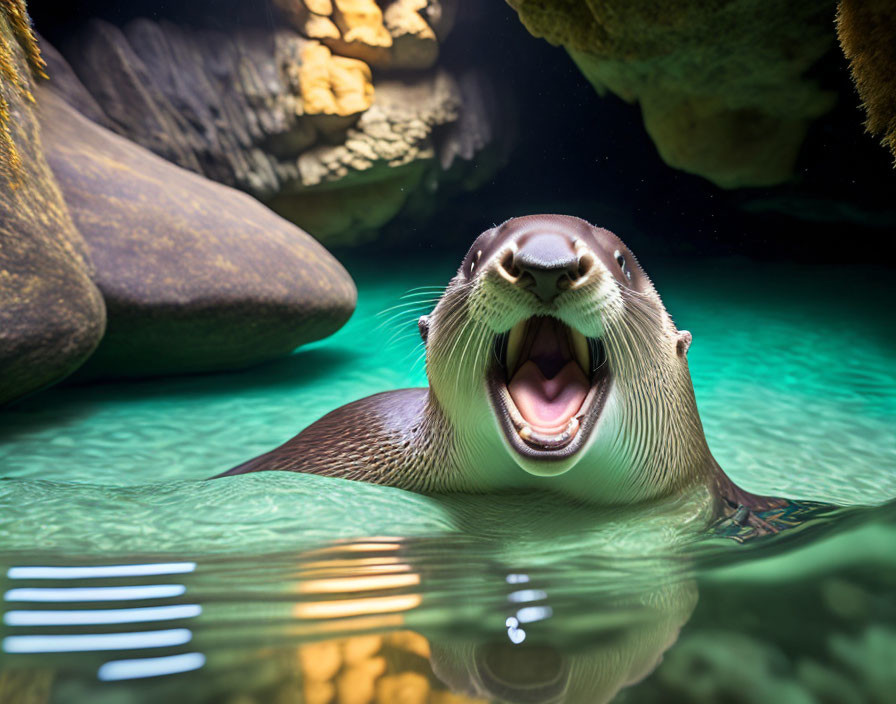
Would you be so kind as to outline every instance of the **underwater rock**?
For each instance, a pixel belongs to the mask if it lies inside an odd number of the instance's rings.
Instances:
[[[23,5],[17,2],[0,4],[0,405],[62,379],[81,365],[99,343],[106,321],[102,297],[90,279],[91,267],[85,243],[75,227],[58,186],[44,158],[40,129],[34,107],[32,71],[42,71],[43,65],[29,32]]]
[[[739,632],[724,630],[702,630],[681,639],[677,647],[668,651],[656,678],[663,694],[660,700],[699,702],[742,702],[746,704],[759,704],[773,700],[812,704],[816,701],[802,684],[795,680],[787,655],[773,644]]]
[[[350,277],[334,258],[312,238],[247,195],[180,168],[88,120],[50,90],[43,88],[37,97],[46,155],[75,221],[87,244],[95,267],[94,279],[106,301],[109,319],[105,338],[83,371],[86,376],[131,376],[237,368],[288,354],[299,345],[330,335],[348,319],[354,307],[356,292]]]
[[[532,34],[565,47],[584,75],[601,94],[607,91],[641,106],[645,126],[664,161],[669,165],[704,177],[724,188],[771,185],[789,180],[809,123],[830,109],[836,99],[807,74],[814,63],[835,44],[831,28],[833,5],[807,0],[784,4],[749,0],[715,3],[693,0],[661,3],[625,0],[600,3],[572,3],[561,0],[507,0]]]
[[[56,673],[51,668],[19,667],[4,667],[0,674],[0,700],[7,704],[45,704],[51,700]]]
[[[863,632],[854,635],[834,634],[829,638],[828,649],[832,660],[844,679],[852,680],[852,691],[865,691],[869,695],[868,700],[875,702],[884,702],[891,699],[896,683],[896,676],[892,665],[896,656],[896,631],[884,624],[871,622],[867,624]]]
[[[117,133],[177,164],[219,182],[251,193],[328,245],[350,245],[373,238],[382,225],[399,215],[411,201],[416,210],[426,210],[441,198],[440,188],[469,187],[487,180],[503,163],[512,131],[496,128],[503,116],[478,94],[496,92],[479,66],[448,70],[435,64],[439,42],[453,21],[455,3],[418,0],[396,0],[380,8],[373,2],[283,0],[287,20],[303,34],[285,25],[269,29],[236,28],[226,31],[189,28],[164,21],[134,20],[121,28],[96,19],[60,48]],[[388,66],[406,70],[373,74],[370,65],[383,66],[348,49],[383,33],[390,44]],[[462,122],[488,126],[457,150],[457,126]],[[459,86],[458,76],[477,73],[478,93]],[[370,21],[381,29],[371,35]]]
[[[837,33],[843,51],[850,64],[850,69],[867,115],[866,127],[869,132],[882,138],[883,143],[896,158],[896,4],[891,0],[841,0],[837,16]]]

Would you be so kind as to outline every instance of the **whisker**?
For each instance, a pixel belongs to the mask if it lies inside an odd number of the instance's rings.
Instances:
[[[419,337],[416,333],[416,331],[404,330],[392,334],[383,345],[385,347],[395,345],[404,340],[411,339],[415,337]]]
[[[430,285],[428,286],[420,286],[407,289],[407,293],[424,290],[433,291],[444,291],[447,286],[441,285]]]
[[[394,321],[403,318],[410,320],[419,318],[421,314],[424,314],[430,310],[428,306],[426,307],[410,308],[405,310],[393,312],[390,317],[380,321],[377,326],[377,329],[389,324]]]
[[[399,297],[399,300],[430,300],[437,301],[442,296],[435,294],[429,294],[420,292],[422,293],[417,293],[405,294]]]
[[[419,307],[429,307],[430,302],[425,300],[418,301],[408,301],[391,306],[376,313],[376,317],[382,317],[382,316],[397,310],[407,309],[411,309]]]

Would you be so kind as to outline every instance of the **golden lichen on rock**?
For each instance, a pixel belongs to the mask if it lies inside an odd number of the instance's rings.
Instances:
[[[427,0],[395,0],[384,11],[384,23],[393,39],[392,60],[394,65],[427,67],[435,64],[438,54],[438,41],[434,30],[426,21],[421,14],[427,7]]]
[[[301,54],[301,64],[298,69],[299,82],[305,115],[330,115],[347,116],[360,114],[369,108],[373,102],[374,92],[371,71],[368,65],[360,60],[333,55],[330,49],[316,41],[310,41],[303,48]]]
[[[773,185],[789,178],[809,123],[832,107],[835,98],[806,73],[834,43],[831,30],[832,8],[814,0],[800,0],[782,5],[761,0],[610,0],[603,2],[580,2],[576,0],[508,0],[531,33],[563,46],[598,92],[610,91],[625,100],[640,104],[646,127],[662,158],[670,165],[704,177],[723,187]]]
[[[341,31],[343,40],[348,43],[358,42],[370,47],[388,47],[392,45],[392,40],[391,36],[384,26],[382,10],[373,0],[333,0],[333,19]]]
[[[15,44],[19,45],[24,53],[29,68],[37,76],[46,78],[45,67],[26,10],[24,0],[0,0],[0,15],[4,21],[0,35],[0,81],[11,83],[28,102],[33,102],[29,77],[17,70],[14,52]],[[9,103],[0,91],[0,168],[6,181],[11,184],[16,183],[20,168],[19,155],[14,146],[9,128],[10,112]]]
[[[298,175],[292,182],[286,182],[278,195],[266,202],[271,208],[331,245],[353,244],[373,237],[377,230],[399,213],[412,195],[419,192],[436,159],[436,145],[432,138],[433,130],[439,126],[452,124],[458,120],[461,101],[458,85],[448,72],[438,70],[435,75],[383,80],[377,85],[377,102],[358,117],[347,131],[343,142],[335,144],[321,143],[303,152],[297,159]]]
[[[869,132],[882,138],[882,142],[896,158],[896,2],[892,0],[841,0],[837,16],[837,33],[844,54],[849,61],[852,75],[862,101],[867,118],[866,127]]]
[[[293,26],[305,37],[322,41],[336,54],[359,59],[376,66],[420,69],[432,67],[438,58],[437,29],[427,21],[427,17],[450,18],[454,14],[433,0],[391,0],[387,3],[378,3],[373,0],[276,0],[278,6]],[[431,11],[437,4],[438,12]]]
[[[40,50],[27,13],[24,0],[0,0],[0,8],[12,32],[15,39],[24,50],[27,62],[32,72],[36,75],[43,78],[47,77],[45,71],[46,65],[40,54]],[[4,74],[8,70],[14,74],[15,70],[11,63],[3,65]]]
[[[349,704],[356,702],[367,704],[486,704],[484,699],[454,692],[429,674],[430,645],[426,638],[412,631],[394,631],[379,635],[361,635],[300,645],[295,656],[301,676],[288,676],[278,687],[275,702],[301,701],[307,704]]]
[[[329,17],[310,13],[303,23],[305,36],[311,39],[315,39],[326,40],[324,39],[336,40],[340,39],[341,35],[338,27]]]
[[[3,128],[3,142],[0,146],[0,299],[0,404],[13,401],[60,380],[80,366],[98,345],[105,327],[105,308],[99,291],[91,280],[92,267],[86,244],[74,225],[58,185],[45,158],[44,147],[36,113],[38,106],[32,96],[32,71],[42,70],[21,40],[24,14],[9,15],[7,3],[0,15],[0,43],[4,51],[4,65],[0,81],[0,98],[9,118]]]

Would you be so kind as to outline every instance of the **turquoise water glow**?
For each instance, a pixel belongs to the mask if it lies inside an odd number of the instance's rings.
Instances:
[[[837,270],[795,271],[792,264],[766,265],[732,262],[704,263],[697,271],[681,265],[659,273],[648,268],[677,324],[695,334],[689,360],[701,415],[710,444],[722,467],[744,485],[769,492],[840,503],[877,503],[896,494],[896,364],[896,337],[881,293]],[[404,263],[404,274],[380,280],[380,271],[355,267],[360,292],[358,309],[349,324],[331,338],[305,348],[290,359],[245,372],[101,386],[56,388],[0,415],[0,462],[5,477],[124,486],[206,478],[278,445],[334,407],[382,390],[426,385],[421,346],[416,331],[416,316],[428,311],[425,294],[406,293],[418,286],[444,285],[453,273],[453,262],[445,259],[439,268],[412,261]]]
[[[599,512],[540,495],[440,499],[338,480],[284,473],[253,474],[209,482],[204,479],[279,444],[332,408],[377,391],[426,384],[415,320],[428,307],[406,291],[448,281],[454,265],[446,259],[438,270],[426,262],[404,262],[404,273],[387,279],[374,267],[354,266],[360,294],[357,314],[343,330],[279,363],[235,374],[52,389],[0,414],[0,565],[9,569],[5,583],[4,660],[38,678],[53,672],[53,702],[108,696],[110,701],[218,701],[242,691],[254,702],[309,701],[312,676],[296,664],[310,644],[334,637],[345,654],[358,634],[376,634],[386,673],[406,672],[408,651],[393,634],[410,629],[426,637],[430,654],[413,661],[436,702],[446,688],[484,699],[523,701],[518,691],[483,674],[509,662],[516,673],[526,673],[528,653],[543,665],[555,654],[567,701],[596,702],[649,675],[665,650],[668,663],[642,684],[620,695],[635,702],[690,691],[689,669],[699,659],[714,687],[742,670],[768,682],[766,670],[788,673],[782,686],[811,697],[828,687],[811,675],[813,663],[836,673],[854,690],[874,692],[881,674],[843,653],[889,653],[896,643],[896,615],[885,595],[896,581],[894,514],[886,502],[896,497],[896,344],[884,291],[841,271],[729,262],[659,269],[644,261],[677,324],[695,334],[689,357],[704,428],[717,460],[737,483],[754,491],[846,505],[878,505],[747,547],[716,538],[703,552],[690,550],[687,497],[658,508]],[[20,567],[79,566],[81,572],[21,571]],[[148,594],[98,592],[108,588],[150,588]],[[138,686],[98,684],[133,677]],[[743,685],[752,702],[768,695]],[[337,679],[352,670],[346,654]],[[201,673],[171,678],[159,676],[179,671]]]

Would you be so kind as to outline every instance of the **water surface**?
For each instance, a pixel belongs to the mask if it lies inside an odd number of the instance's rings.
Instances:
[[[429,309],[431,292],[417,287],[443,285],[453,272],[453,258],[404,262],[403,274],[382,278],[382,267],[349,263],[360,289],[358,313],[343,330],[281,362],[239,373],[52,389],[0,414],[0,566],[5,575],[1,700],[29,692],[39,701],[365,702],[578,701],[698,699],[705,701],[885,701],[896,642],[894,509],[887,502],[896,496],[896,342],[887,305],[893,290],[866,273],[725,261],[647,267],[678,325],[695,334],[689,357],[700,411],[713,454],[734,480],[747,489],[841,506],[784,535],[743,545],[696,530],[692,497],[627,511],[595,511],[542,493],[503,497],[423,497],[388,488],[286,473],[254,474],[210,482],[204,479],[281,443],[332,408],[377,391],[426,384],[415,318]]]

